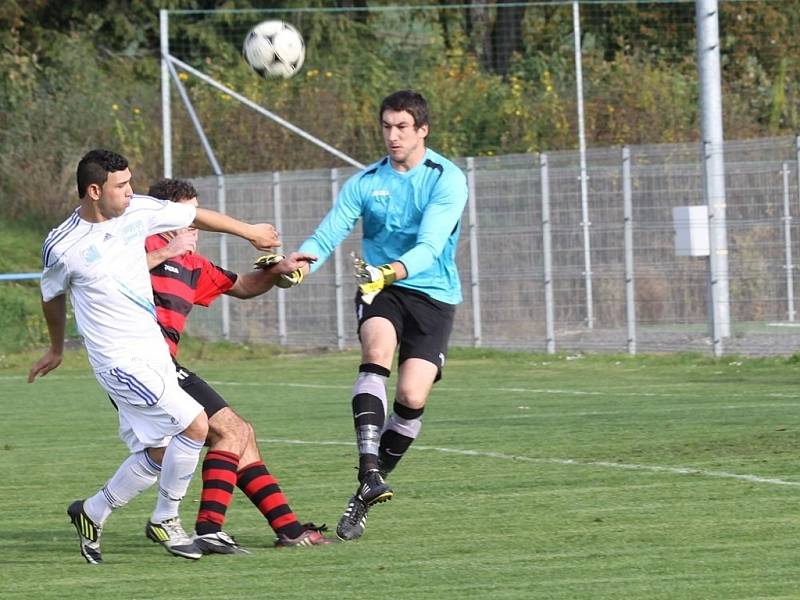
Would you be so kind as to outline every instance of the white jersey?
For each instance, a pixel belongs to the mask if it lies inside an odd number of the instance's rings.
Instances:
[[[47,236],[42,249],[43,271],[41,286],[43,300],[48,301],[69,291],[79,331],[84,339],[90,363],[96,371],[107,369],[123,360],[136,357],[169,359],[169,352],[157,322],[145,250],[145,237],[156,233],[186,227],[195,219],[196,209],[191,205],[159,200],[147,196],[133,195],[129,206],[121,216],[99,223],[91,223],[81,219],[76,209],[70,217]]]

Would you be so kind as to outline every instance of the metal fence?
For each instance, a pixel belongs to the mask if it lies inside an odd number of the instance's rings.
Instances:
[[[458,311],[450,345],[545,351],[594,351],[631,352],[694,351],[711,352],[708,257],[676,256],[673,207],[704,205],[701,149],[697,143],[588,150],[589,222],[582,221],[578,152],[466,159],[457,161],[469,176],[470,202],[464,214],[458,261],[465,298]],[[799,250],[800,233],[791,218],[800,208],[798,181],[798,139],[776,138],[725,143],[731,332],[721,343],[725,354],[761,355],[791,353],[800,346],[800,324],[796,323],[794,263]],[[324,266],[296,289],[274,291],[251,301],[227,300],[193,317],[189,332],[212,339],[279,344],[295,347],[353,347],[357,345],[352,301],[355,289],[347,257],[350,250],[359,250],[360,234],[358,227]],[[242,220],[276,222],[288,251],[293,250],[307,237],[329,209],[340,185],[354,172],[353,168],[228,176],[224,178],[225,210]],[[255,252],[241,240],[203,233],[199,249],[215,261],[226,255],[228,267],[239,272],[250,269]],[[215,177],[195,180],[203,205],[216,208],[220,181]],[[588,318],[586,282],[592,285],[591,323]],[[586,272],[584,250],[589,246],[591,271]]]

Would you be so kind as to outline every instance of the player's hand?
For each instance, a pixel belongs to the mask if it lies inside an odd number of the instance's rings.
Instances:
[[[35,379],[35,378],[43,376],[55,369],[61,364],[63,358],[63,354],[48,350],[30,369],[27,381],[31,384]]]
[[[388,264],[383,265],[376,267],[368,264],[364,260],[353,253],[350,254],[353,261],[354,274],[360,291],[362,301],[367,304],[371,304],[375,296],[385,287],[394,283],[397,279],[397,274],[393,268]]]
[[[294,252],[288,255],[273,268],[271,272],[282,275],[288,275],[297,270],[308,271],[303,267],[308,267],[318,260],[316,256],[308,253]]]
[[[197,240],[196,230],[188,229],[182,229],[171,234],[168,244],[164,249],[166,255],[165,259],[177,257],[196,252]]]
[[[279,234],[273,225],[267,223],[251,224],[247,238],[256,249],[263,251],[269,251],[281,245]]]
[[[270,252],[257,258],[254,264],[256,268],[269,271],[279,276],[275,282],[275,286],[285,289],[293,287],[299,284],[304,278],[305,272],[310,264],[316,261],[317,257],[308,253],[294,252],[287,257],[281,254],[274,253]]]

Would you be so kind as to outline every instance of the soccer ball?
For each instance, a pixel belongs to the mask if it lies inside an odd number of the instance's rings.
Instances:
[[[246,61],[256,72],[265,77],[279,77],[288,78],[293,76],[303,65],[305,54],[305,47],[302,35],[291,25],[281,20],[268,20],[260,23],[251,29],[244,40],[243,49],[243,55]]]

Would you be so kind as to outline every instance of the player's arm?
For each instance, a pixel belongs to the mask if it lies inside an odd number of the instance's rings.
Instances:
[[[148,270],[151,270],[167,260],[196,251],[196,236],[191,232],[187,230],[183,230],[173,233],[167,245],[153,250],[147,253],[147,260]]]
[[[285,257],[275,255],[279,260],[264,268],[260,267],[253,271],[245,274],[238,274],[236,282],[226,293],[231,296],[243,299],[251,298],[262,294],[270,290],[283,275],[288,275],[299,269],[308,269],[310,264],[316,260],[315,256],[307,253],[295,252]]]
[[[362,206],[363,194],[359,187],[359,179],[358,174],[347,181],[340,192],[334,205],[317,227],[310,237],[301,244],[299,251],[309,253],[318,257],[317,261],[312,264],[306,264],[300,271],[302,275],[317,271],[321,266],[345,238],[350,234],[358,220],[362,215]]]
[[[42,308],[47,326],[50,342],[50,348],[30,369],[27,382],[32,383],[36,377],[44,376],[59,366],[63,359],[66,319],[66,294],[61,294],[48,301],[42,301]]]
[[[279,234],[271,224],[265,223],[251,224],[243,222],[222,213],[198,207],[193,224],[198,229],[235,235],[247,240],[258,249],[264,251],[280,246]]]

